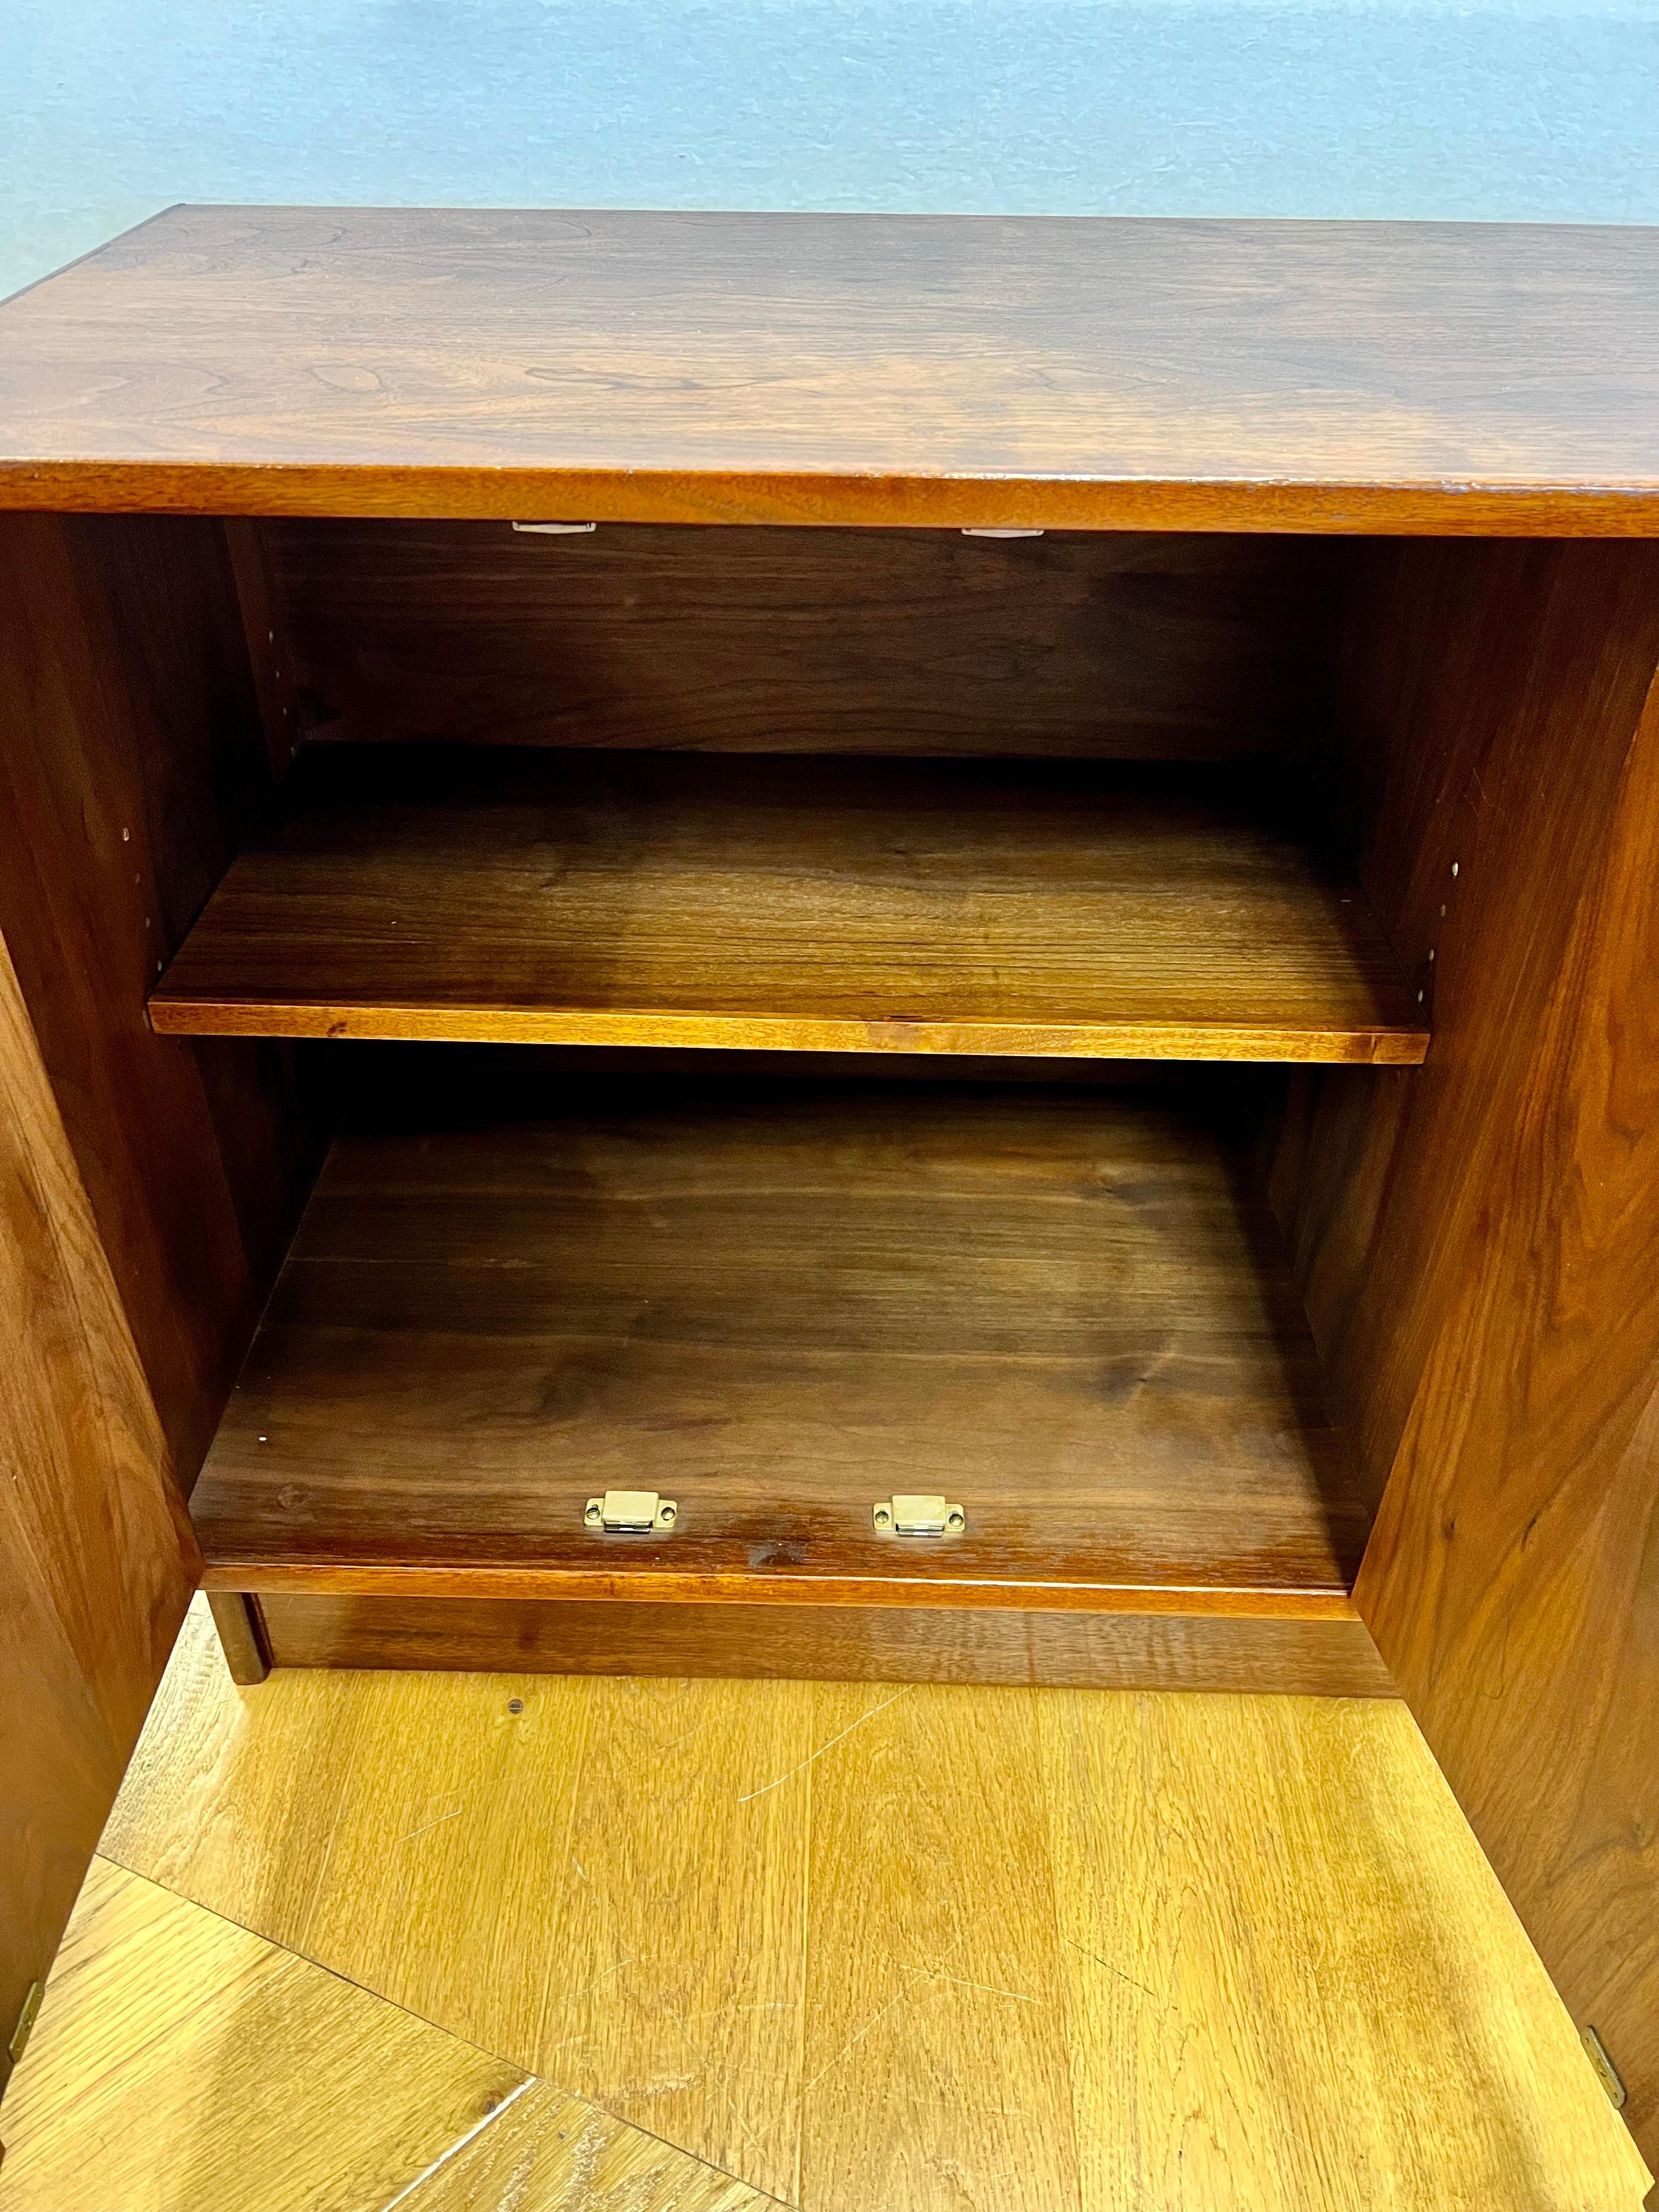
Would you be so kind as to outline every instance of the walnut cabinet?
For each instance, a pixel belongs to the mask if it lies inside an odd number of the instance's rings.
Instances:
[[[789,1674],[1405,1697],[1573,2012],[1610,2054],[1650,2160],[1659,2138],[1659,233],[1513,227],[179,208],[0,307],[0,1306],[5,1808],[0,2014],[43,1973],[190,1592],[204,1583],[238,1679],[316,1665]]]

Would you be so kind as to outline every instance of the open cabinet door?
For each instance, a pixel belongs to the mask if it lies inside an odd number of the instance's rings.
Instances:
[[[4,1377],[0,1393],[0,2089],[27,2035],[32,1992],[45,1977],[197,1578],[197,1553],[157,1415],[5,947],[0,942],[0,1321]]]
[[[1346,1410],[1377,1517],[1357,1589],[1357,1603],[1581,2031],[1594,2031],[1626,2094],[1624,2112],[1650,2164],[1659,2165],[1659,547],[1639,544],[1417,544],[1376,550],[1353,601],[1341,669],[1345,716],[1333,775],[1373,901],[1432,1011],[1433,1043],[1423,1068],[1364,1087],[1337,1075],[1291,1112],[1275,1188],[1339,1407]]]
[[[224,532],[216,522],[0,515],[0,2055],[52,1954],[199,1572],[184,1502],[305,1193],[312,1158],[287,1067],[258,1046],[217,1054],[154,1037],[144,1019],[145,988],[225,866],[240,823],[270,792],[271,770]]]

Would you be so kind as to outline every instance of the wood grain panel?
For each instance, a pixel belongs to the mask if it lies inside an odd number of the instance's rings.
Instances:
[[[30,1984],[44,1978],[195,1583],[198,1555],[171,1474],[167,1447],[2,938],[0,941],[0,1334],[5,1346],[0,1418],[0,2005],[5,2049]],[[0,2090],[10,2063],[0,2055]]]
[[[1659,1387],[1659,1048],[1653,980],[1659,969],[1659,568],[1648,548],[1413,549],[1383,565],[1351,638],[1352,786],[1365,835],[1361,868],[1403,954],[1433,967],[1435,1042],[1409,1090],[1383,1083],[1369,1107],[1340,1083],[1292,1127],[1279,1177],[1338,1407],[1352,1415],[1364,1484],[1383,1502],[1358,1596],[1383,1652],[1578,2021],[1596,2026],[1632,2092],[1628,2117],[1650,2157],[1659,2142],[1659,1782],[1641,1719],[1659,1696],[1652,1627],[1659,1614],[1653,1522],[1659,1454],[1650,1410]]]
[[[1343,563],[1339,553],[1302,539],[1059,533],[1012,541],[969,539],[953,532],[611,527],[574,538],[519,534],[504,523],[294,522],[237,526],[264,539],[294,640],[307,719],[328,741],[441,741],[828,753],[1064,755],[1191,758],[1299,754],[1323,701],[1328,617]]]
[[[685,213],[176,208],[9,303],[0,315],[0,496],[17,506],[188,507],[197,512],[991,526],[1621,534],[1659,529],[1659,301],[1653,232],[1638,228]]]
[[[144,996],[197,915],[270,784],[230,575],[218,526],[200,520],[3,516],[0,530],[0,922],[181,1482],[193,1480],[316,1164],[314,1142],[295,1088],[290,1048],[252,1042],[191,1045],[158,1040],[144,1020]]]
[[[291,781],[279,826],[234,864],[150,1000],[159,1032],[899,1052],[1416,1062],[1427,1032],[1357,888],[1310,855],[1290,797],[1231,785],[1194,793],[1190,774],[1087,764],[745,760],[355,748],[309,758]]]
[[[1322,1402],[1317,1364],[1265,1203],[1243,1187],[1240,1156],[1211,1108],[1152,1095],[805,1089],[684,1098],[671,1106],[558,1092],[532,1120],[453,1127],[364,1130],[337,1141],[195,1494],[211,1587],[420,1595],[619,1596],[1244,1612],[1349,1619],[1348,1578],[1367,1533]],[[655,1487],[680,1507],[672,1535],[605,1535],[583,1527],[586,1499],[611,1487]],[[932,1543],[877,1534],[877,1498],[933,1488],[964,1504],[967,1531]]]
[[[1142,2205],[1164,2212],[1310,2212],[1310,2208],[1636,2208],[1647,2181],[1639,2157],[1604,2100],[1598,2109],[1569,2023],[1405,1711],[1285,1699],[1105,1699],[1059,1693],[1039,1707],[1085,2212]],[[1410,2099],[1413,2124],[1400,2126],[1401,2095]]]
[[[613,2055],[619,2092],[673,2111],[682,2136],[738,2133],[726,2100],[786,2140],[805,2081],[799,2014],[692,2017],[707,1982],[696,1948],[744,1929],[768,1948],[742,1966],[762,2004],[786,1996],[800,1969],[796,1923],[754,1902],[786,1867],[802,1874],[813,2001],[851,2011],[837,1986],[902,1999],[860,2039],[808,2097],[799,2202],[962,2212],[958,2147],[993,2212],[1030,2183],[994,2163],[1006,2144],[1050,2176],[1075,2142],[1085,2212],[1120,2212],[1134,2193],[1104,2187],[1119,2172],[1164,2179],[1174,2212],[1216,2212],[1182,2172],[1217,2179],[1221,2145],[1249,2178],[1284,2144],[1310,2185],[1295,2212],[1443,2212],[1463,2201],[1544,2212],[1637,2212],[1644,2171],[1408,1715],[1396,1704],[951,1689],[924,1692],[726,1681],[681,1685],[635,1708],[629,1685],[536,1676],[282,1670],[252,1696],[231,1687],[204,1615],[189,1624],[105,1848],[255,1929],[313,1925],[310,1952],[335,1972],[429,1992],[445,2027],[482,2041],[583,1987],[584,2037]],[[715,2054],[742,2052],[744,2017],[780,2021],[761,2074],[792,2069],[774,2099],[683,2050],[663,2067],[668,2003]],[[1042,2105],[1018,2094],[1052,2034],[1065,2049],[1065,2075]],[[1238,2051],[1262,2051],[1257,2105],[1235,2101]],[[1335,2140],[1374,2154],[1321,2173],[1315,2146]],[[1318,2037],[1292,2016],[1315,1978]],[[635,1911],[617,1894],[624,1874],[658,1909]],[[569,1853],[570,1807],[599,1848]],[[409,1747],[434,1747],[429,1782]],[[969,1960],[1017,1968],[1000,1983]]]
[[[1406,1085],[1383,1077],[1370,1092],[1329,1084],[1293,1133],[1279,1187],[1311,1319],[1339,1405],[1352,1420],[1363,1480],[1380,1498],[1428,1358],[1483,1214],[1518,1145],[1517,1115],[1579,903],[1600,872],[1630,745],[1659,656],[1659,562],[1644,547],[1414,547],[1379,553],[1356,587],[1343,659],[1346,723],[1324,779],[1339,821],[1357,840],[1362,880],[1408,975],[1425,994],[1436,1041],[1426,1066]]]
[[[279,782],[291,765],[301,739],[302,723],[287,608],[274,570],[269,537],[258,523],[246,517],[227,520],[222,526],[271,776]]]
[[[1364,1627],[1358,1620],[1304,1620],[1207,1613],[1086,1613],[909,1607],[656,1604],[617,1600],[599,1607],[580,1601],[372,1598],[283,1592],[261,1599],[276,1665],[283,1668],[443,1668],[581,1674],[1070,1686],[1098,1689],[1232,1691],[1352,1697],[1397,1695]]]

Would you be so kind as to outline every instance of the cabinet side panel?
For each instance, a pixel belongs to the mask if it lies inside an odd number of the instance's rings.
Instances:
[[[44,1061],[181,1479],[193,1479],[286,1242],[314,1158],[311,1131],[298,1103],[291,1048],[184,1042],[155,1037],[144,1017],[145,994],[227,866],[244,823],[270,789],[270,773],[221,525],[191,519],[0,517],[0,918]]]
[[[3,942],[0,940],[0,1334],[6,1348],[0,1386],[0,2052],[32,1981],[44,1978],[190,1596],[200,1565],[179,1493],[169,1475],[167,1445]]]
[[[1659,2157],[1659,561],[1650,547],[1407,546],[1380,557],[1348,635],[1345,787],[1369,892],[1432,1006],[1433,1042],[1423,1069],[1364,1092],[1339,1079],[1306,1094],[1289,1117],[1273,1178],[1314,1325],[1379,1514],[1356,1593],[1360,1609],[1571,2008],[1600,2033],[1632,2093],[1627,2115],[1650,2160]]]
[[[1516,1114],[1515,1142],[1495,1173],[1467,1265],[1415,1396],[1358,1594],[1480,1836],[1581,2025],[1594,2025],[1627,2083],[1629,2119],[1651,2163],[1659,2164],[1659,690],[1632,750],[1601,880],[1588,887]]]
[[[1349,1424],[1370,1497],[1380,1500],[1433,1343],[1469,1261],[1482,1217],[1516,1145],[1516,1105],[1532,1077],[1543,1018],[1559,985],[1580,903],[1603,866],[1629,750],[1659,655],[1659,550],[1638,544],[1407,544],[1376,549],[1356,582],[1342,647],[1340,741],[1323,763],[1334,812],[1357,848],[1362,884],[1431,1025],[1428,1060],[1407,1078],[1320,1084],[1308,1105],[1298,1168],[1281,1158],[1275,1189],[1339,1409]]]

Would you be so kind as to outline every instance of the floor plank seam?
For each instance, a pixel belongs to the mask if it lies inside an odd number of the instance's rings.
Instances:
[[[496,2063],[520,2069],[526,2077],[518,2088],[437,2162],[438,2166],[472,2140],[488,2123],[526,2089],[543,2086],[682,2157],[751,2191],[761,2203],[779,2205],[787,2212],[800,2212],[799,2203],[771,2195],[726,2166],[677,2143],[606,2104],[582,2095],[516,2057],[481,2044],[443,2021],[398,2002],[369,1984],[357,1981],[320,1958],[271,1936],[251,1923],[206,1905],[187,1891],[130,1865],[110,1851],[100,1850],[96,1857],[136,1880],[178,1899],[197,1911],[327,1975],[330,1978]],[[387,2212],[407,2197],[407,2189],[382,2209]]]
[[[402,2003],[367,1984],[360,1982],[325,1961],[255,1925],[206,1904],[185,1889],[126,1863],[112,1853],[100,1849],[95,1856],[134,1879],[181,1900],[197,1911],[322,1972],[347,1988],[354,1989],[405,2016],[501,2064],[514,2067],[532,2081],[544,2080],[520,2060],[479,2044],[476,2039]]]
[[[476,2123],[450,2144],[416,2177],[397,2192],[381,2209],[381,2212],[396,2212],[396,2208],[405,2203],[436,2174],[471,2145],[522,2096],[541,2085],[537,2076],[530,2075],[512,2090]]]

